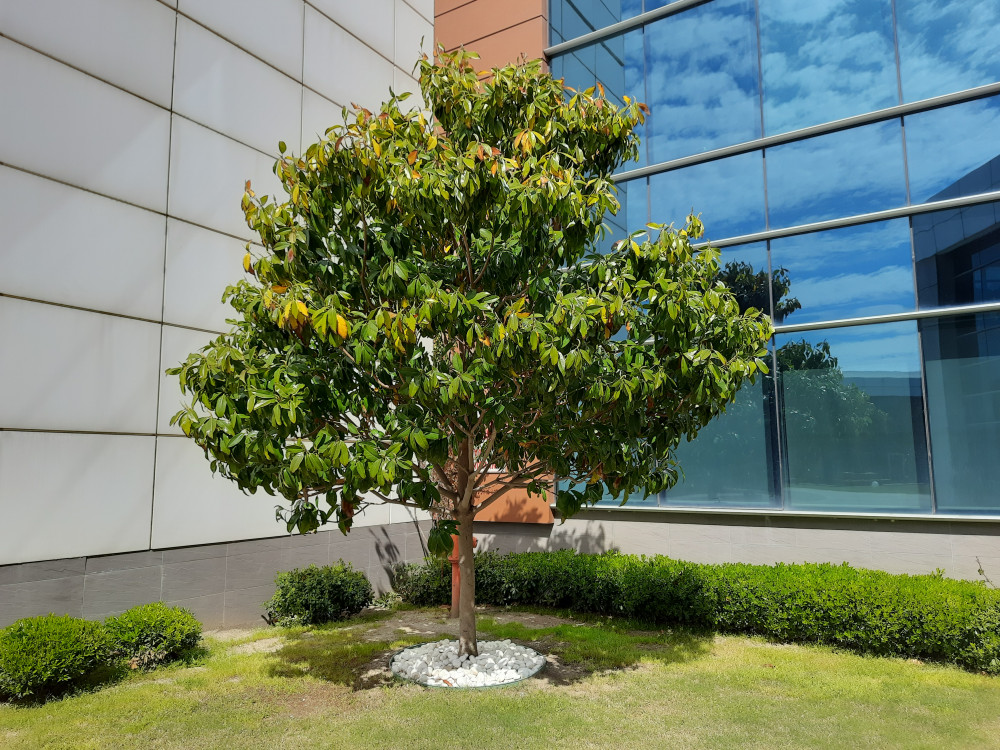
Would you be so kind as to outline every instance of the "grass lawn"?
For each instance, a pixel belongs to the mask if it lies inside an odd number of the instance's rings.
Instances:
[[[538,612],[491,611],[480,618],[480,637],[512,638],[549,652],[551,662],[538,677],[509,687],[463,691],[432,689],[390,681],[385,670],[392,649],[445,636],[451,629],[440,610],[409,609],[368,614],[347,623],[311,629],[276,629],[208,635],[206,653],[191,663],[133,675],[117,684],[27,708],[0,704],[0,746],[6,750],[25,748],[164,748],[246,750],[253,748],[503,748],[769,748],[1000,748],[1000,679],[967,673],[951,667],[838,653],[823,647],[777,645],[750,638],[705,636],[683,632],[639,630],[627,623],[569,620]]]

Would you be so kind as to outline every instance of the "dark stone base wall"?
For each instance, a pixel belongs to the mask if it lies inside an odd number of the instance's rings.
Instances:
[[[20,618],[52,612],[100,620],[136,605],[158,600],[189,608],[209,629],[263,624],[261,603],[272,595],[277,572],[312,564],[323,565],[342,559],[367,574],[376,590],[382,593],[390,587],[389,570],[399,561],[420,561],[426,554],[426,538],[430,521],[355,528],[347,537],[336,531],[180,548],[0,566],[0,628]]]
[[[587,511],[561,525],[477,522],[476,530],[480,550],[531,551],[571,548],[586,553],[613,549],[636,554],[658,554],[698,562],[739,562],[769,564],[780,562],[825,562],[904,573],[926,574],[941,569],[949,577],[980,580],[979,567],[1000,584],[1000,522],[899,519],[809,517],[751,514],[706,515],[698,513],[600,509]],[[389,571],[396,562],[423,560],[430,521],[355,528],[346,538],[337,531],[211,545],[0,566],[0,627],[25,616],[55,612],[100,619],[141,603],[159,600],[190,608],[208,628],[261,625],[262,602],[272,595],[276,572],[343,559],[366,573],[378,592],[390,587]]]

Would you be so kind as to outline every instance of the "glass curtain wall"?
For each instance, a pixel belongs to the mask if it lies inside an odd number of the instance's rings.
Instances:
[[[746,307],[764,308],[775,322],[771,374],[744,388],[728,411],[675,453],[684,478],[673,489],[647,501],[661,506],[760,508],[837,513],[1000,515],[1000,258],[1000,33],[1000,3],[965,0],[712,0],[696,3],[655,0],[551,0],[551,71],[579,90],[601,82],[612,98],[633,97],[651,108],[638,162],[623,166],[619,181],[622,212],[608,219],[610,242],[650,221],[679,224],[692,209],[703,217],[709,242],[722,249],[720,275]]]

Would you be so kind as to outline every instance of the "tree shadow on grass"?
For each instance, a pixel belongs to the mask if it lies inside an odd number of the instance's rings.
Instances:
[[[537,677],[548,685],[569,685],[596,673],[638,668],[643,663],[675,664],[698,659],[710,653],[712,636],[680,629],[634,630],[634,623],[612,621],[565,624],[552,627],[532,628],[516,622],[500,622],[488,616],[479,618],[479,640],[510,640],[533,648],[547,657],[547,666]],[[341,625],[314,629],[293,635],[285,646],[273,654],[268,673],[275,677],[299,678],[307,675],[356,690],[361,690],[401,682],[389,672],[389,662],[396,652],[405,647],[452,637],[446,634],[417,633],[402,635],[394,640],[365,640],[358,628]]]

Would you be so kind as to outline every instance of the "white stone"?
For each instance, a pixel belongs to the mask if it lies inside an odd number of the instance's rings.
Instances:
[[[424,685],[448,687],[475,687],[501,685],[520,680],[536,672],[539,667],[544,664],[544,658],[531,649],[506,641],[479,641],[479,656],[458,655],[458,641],[442,641],[408,649],[396,655],[390,665],[392,673]]]

